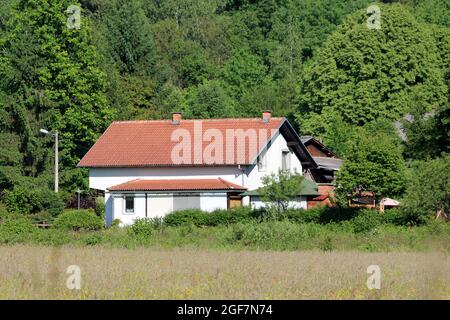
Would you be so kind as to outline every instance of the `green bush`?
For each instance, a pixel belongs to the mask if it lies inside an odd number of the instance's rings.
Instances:
[[[97,216],[94,211],[90,210],[71,210],[63,213],[56,218],[54,225],[56,228],[69,230],[76,231],[98,230],[102,228],[104,224],[102,219]]]
[[[353,225],[353,229],[355,233],[362,233],[370,231],[380,225],[382,221],[382,217],[380,213],[378,211],[370,210],[361,210],[358,215],[351,220],[351,222]]]
[[[32,214],[27,217],[31,222],[36,224],[39,223],[45,222],[50,224],[54,222],[55,218],[51,213],[44,211],[43,211],[36,214]]]
[[[303,209],[289,209],[284,212],[283,216],[290,221],[299,223],[303,223],[318,222],[320,219],[320,215],[322,211],[322,208],[316,207],[307,210]]]
[[[97,245],[101,243],[102,243],[103,239],[102,235],[97,233],[87,235],[84,239],[84,244],[88,245],[89,246]]]
[[[103,219],[105,218],[105,201],[103,197],[99,197],[95,199],[95,213],[100,217]]]
[[[395,208],[391,209],[385,210],[385,212],[380,214],[384,223],[386,223],[396,225],[407,225],[410,221],[407,216],[402,209],[398,208]]]
[[[229,209],[228,210],[218,209],[212,212],[205,212],[198,209],[194,209],[178,211],[173,212],[164,217],[164,223],[168,226],[179,226],[192,224],[199,227],[202,226],[212,226],[227,225],[247,221],[254,219],[260,219],[264,216],[264,212],[261,210],[252,210],[248,207]]]
[[[134,222],[130,228],[131,233],[136,236],[143,237],[150,237],[153,233],[154,229],[158,227],[158,222],[155,220],[151,218],[139,218],[135,220],[134,221]]]
[[[0,225],[0,243],[19,243],[24,242],[29,239],[33,237],[33,236],[39,229],[27,219],[23,218],[17,218],[15,219],[7,219],[3,221]]]
[[[61,213],[64,208],[64,202],[58,194],[46,188],[33,188],[18,186],[11,190],[6,190],[4,197],[4,202],[9,212],[26,214],[35,213],[45,210],[49,212],[51,215],[55,216]]]
[[[25,214],[34,213],[42,210],[43,207],[40,201],[40,196],[36,190],[36,189],[22,187],[18,186],[11,190],[7,190],[4,195],[3,200],[9,212],[20,213]]]
[[[39,196],[39,200],[43,209],[47,211],[51,216],[55,217],[62,213],[65,207],[65,204],[59,193],[56,193],[47,189],[44,189],[39,191],[38,196]]]
[[[164,217],[164,223],[169,226],[179,226],[183,225],[196,224],[203,220],[204,218],[204,212],[198,209],[188,209],[190,210],[185,210],[175,211],[169,214]]]

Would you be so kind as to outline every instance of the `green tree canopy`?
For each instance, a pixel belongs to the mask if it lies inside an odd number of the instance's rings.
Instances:
[[[387,196],[398,196],[402,194],[405,186],[405,179],[406,167],[402,157],[402,150],[394,129],[387,123],[379,123],[380,122],[362,127],[355,128],[353,139],[348,141],[343,166],[337,174],[336,181],[336,193],[341,199],[345,199],[347,194],[351,194],[356,189],[362,187],[364,190],[374,192],[378,197]]]
[[[322,135],[328,130],[328,126],[339,116],[346,124],[361,125],[380,118],[395,120],[415,106],[420,105],[425,110],[433,110],[447,102],[447,89],[444,79],[444,74],[436,40],[429,28],[417,22],[412,15],[399,4],[381,5],[381,29],[370,29],[366,24],[368,17],[365,9],[352,14],[325,42],[312,63],[305,67],[299,103],[298,120],[302,127],[303,133]]]
[[[448,214],[450,213],[450,155],[448,155],[432,160],[415,162],[412,167],[412,172],[408,184],[403,202],[405,212],[412,218],[420,222],[425,221],[437,213],[441,209]]]

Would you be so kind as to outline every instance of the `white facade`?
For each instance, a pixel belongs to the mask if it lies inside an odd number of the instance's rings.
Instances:
[[[289,207],[293,209],[307,209],[307,200],[305,196],[300,196],[294,201],[290,201],[289,203]],[[259,196],[251,196],[249,200],[251,207],[255,209],[259,209],[265,207],[264,203]]]
[[[121,221],[121,225],[131,225],[136,218],[143,218],[162,217],[174,210],[173,205],[174,203],[173,198],[178,195],[171,193],[123,193],[116,192],[108,194],[107,207],[110,206],[106,211],[106,224],[110,226],[114,219],[118,219]],[[227,194],[223,192],[221,193],[216,193],[202,192],[198,194],[200,200],[200,205],[199,209],[209,212],[218,209],[227,209]],[[134,200],[134,210],[131,212],[127,212],[125,204],[125,200],[126,196],[132,196]],[[188,197],[189,195],[185,194],[179,197]],[[189,205],[182,208],[185,209],[190,209]]]
[[[106,222],[109,226],[114,219],[120,219],[124,225],[131,224],[133,220],[137,218],[163,216],[174,210],[173,203],[173,198],[176,193],[165,194],[159,193],[147,193],[143,191],[134,193],[134,213],[125,211],[125,196],[131,193],[115,192],[109,192],[108,188],[136,179],[210,179],[221,178],[225,180],[242,186],[249,190],[253,190],[262,187],[261,178],[272,173],[276,174],[281,169],[288,169],[302,174],[302,166],[300,160],[289,150],[286,140],[279,132],[272,137],[266,151],[262,153],[261,157],[255,164],[241,167],[237,166],[207,166],[187,167],[179,166],[135,168],[89,168],[89,183],[91,188],[105,191],[106,213]],[[227,208],[227,195],[225,191],[213,192],[212,191],[199,192],[199,208],[205,211],[210,211]],[[306,207],[306,199],[301,197],[295,207]],[[246,196],[243,200],[243,205],[249,205],[250,199]],[[283,166],[283,157],[285,161]]]

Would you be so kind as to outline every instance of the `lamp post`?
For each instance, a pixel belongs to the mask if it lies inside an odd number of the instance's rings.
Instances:
[[[44,129],[40,129],[40,133],[53,136],[55,139],[55,152],[54,173],[54,190],[57,194],[59,190],[59,140],[58,133],[57,131],[53,132],[49,132],[48,130]]]
[[[82,192],[78,187],[77,191],[76,191],[78,196],[77,199],[78,210],[80,210],[80,200],[81,192]]]

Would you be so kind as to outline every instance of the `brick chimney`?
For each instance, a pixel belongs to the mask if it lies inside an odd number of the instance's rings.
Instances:
[[[262,120],[265,124],[266,123],[270,122],[271,117],[271,113],[273,113],[269,110],[267,110],[262,112]]]
[[[182,117],[182,113],[180,112],[172,112],[172,123],[173,125],[177,125],[180,124]]]

